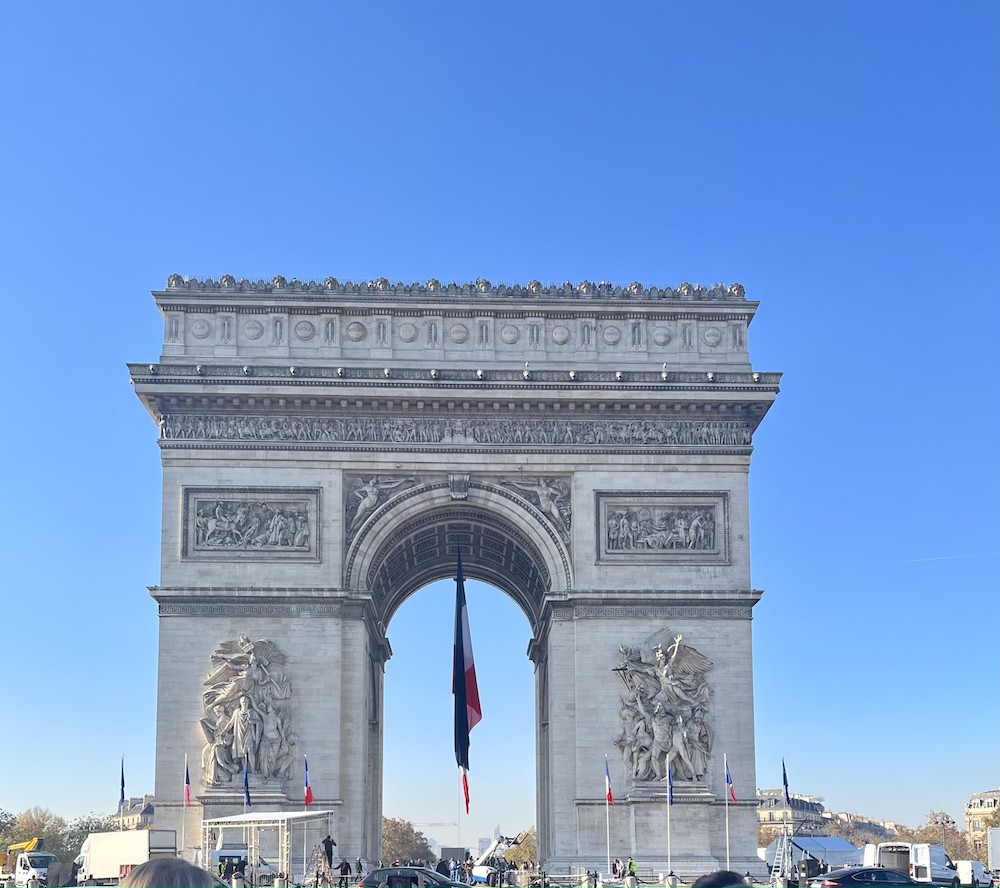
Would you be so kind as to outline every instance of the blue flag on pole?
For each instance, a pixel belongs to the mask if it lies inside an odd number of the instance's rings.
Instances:
[[[124,762],[124,756],[122,756],[121,763],[120,791],[119,812],[124,805],[125,801],[125,785]]]
[[[785,804],[790,807],[790,797],[787,776],[784,762],[782,758],[783,785],[784,791]]]
[[[252,806],[248,776],[247,760],[244,759],[243,780],[243,785],[245,797],[245,803],[248,808]]]
[[[672,806],[674,802],[673,784],[672,773],[672,769],[668,764],[668,805]]]

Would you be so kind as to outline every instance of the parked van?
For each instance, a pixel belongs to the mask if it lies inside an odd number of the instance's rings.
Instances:
[[[864,849],[862,865],[882,867],[907,874],[915,880],[927,884],[957,888],[961,883],[956,866],[951,860],[942,846],[925,843],[885,842],[877,845],[867,844]]]
[[[992,883],[991,875],[980,861],[974,860],[961,860],[956,862],[959,879],[962,886],[973,886],[973,888],[980,888],[980,886],[990,886]]]

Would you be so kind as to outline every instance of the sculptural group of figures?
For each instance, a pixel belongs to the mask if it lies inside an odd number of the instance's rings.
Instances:
[[[228,501],[217,500],[211,503],[201,502],[197,505],[195,521],[196,545],[211,548],[287,548],[302,549],[308,547],[310,534],[309,520],[305,509],[280,508],[266,502]]]
[[[702,551],[713,551],[716,547],[716,530],[714,510],[710,508],[661,510],[644,508],[609,511],[607,519],[607,551],[616,551],[643,549],[684,549]]]
[[[163,416],[160,422],[161,437],[170,440],[240,440],[410,444],[559,445],[635,446],[750,445],[752,436],[749,425],[742,421],[647,420],[630,422],[591,420],[460,419],[371,417],[273,417],[182,414]]]
[[[626,688],[621,699],[622,730],[615,742],[622,752],[626,774],[636,782],[666,780],[669,770],[674,781],[704,782],[712,749],[713,732],[705,721],[710,695],[706,675],[713,663],[694,649],[681,643],[683,637],[678,634],[666,648],[658,644],[653,650],[653,662],[643,661],[639,648],[620,646],[621,662],[616,671]]]
[[[222,642],[211,656],[213,668],[204,683],[206,687],[202,697],[205,714],[200,723],[206,739],[202,760],[202,782],[209,787],[230,783],[243,768],[266,779],[286,777],[291,766],[296,738],[290,729],[289,703],[291,696],[290,682],[281,669],[286,659],[271,641],[263,640],[253,641],[241,635],[238,640]]]

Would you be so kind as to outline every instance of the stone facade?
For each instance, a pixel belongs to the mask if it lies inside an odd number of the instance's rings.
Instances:
[[[403,599],[429,581],[454,576],[455,548],[461,544],[466,575],[506,590],[530,619],[536,683],[538,854],[548,869],[601,865],[606,851],[602,758],[608,753],[617,802],[611,817],[612,844],[654,869],[665,864],[665,768],[676,774],[671,851],[677,872],[706,871],[725,859],[724,752],[742,794],[729,808],[732,866],[757,871],[751,612],[761,593],[750,588],[748,475],[753,433],[776,396],[780,375],[751,370],[746,333],[756,308],[739,286],[661,288],[599,284],[496,286],[482,280],[466,285],[263,281],[190,281],[175,275],[154,297],[165,321],[160,361],[129,366],[135,390],[158,425],[163,470],[162,579],[151,591],[160,611],[156,771],[157,825],[199,835],[200,819],[240,812],[244,760],[257,809],[301,807],[301,752],[307,751],[317,807],[335,809],[338,846],[349,856],[379,857],[382,783],[382,694],[389,622]],[[176,774],[187,753],[196,804],[185,810]]]
[[[966,834],[972,856],[977,859],[985,860],[987,845],[987,835],[989,826],[999,826],[998,813],[1000,809],[1000,790],[992,790],[973,794],[965,806],[964,813]]]

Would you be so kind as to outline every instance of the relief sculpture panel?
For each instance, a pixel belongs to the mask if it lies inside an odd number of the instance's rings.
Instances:
[[[211,655],[212,669],[204,681],[202,703],[205,714],[200,722],[206,741],[202,755],[202,783],[209,788],[233,784],[234,776],[246,770],[267,782],[287,778],[291,766],[296,735],[291,731],[289,705],[292,687],[282,668],[287,660],[272,641],[266,640],[251,641],[246,635],[220,644]]]
[[[620,662],[614,671],[622,682],[620,714],[622,726],[615,742],[621,751],[627,776],[635,783],[667,780],[668,770],[673,781],[686,781],[696,784],[704,783],[713,746],[714,732],[706,721],[713,693],[706,678],[714,664],[696,649],[683,643],[683,634],[672,635],[665,628],[637,646],[619,645]]]
[[[183,558],[190,560],[318,560],[319,506],[320,491],[315,489],[259,488],[186,488],[184,492],[183,539]]]
[[[688,493],[638,491],[634,492],[597,492],[597,532],[600,560],[605,562],[729,564],[728,527],[728,494],[724,492]]]

